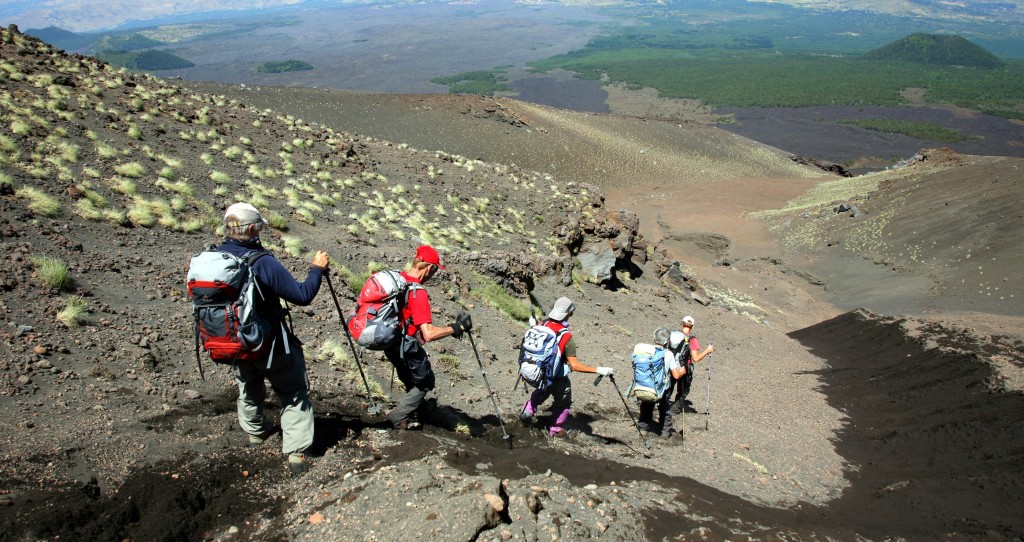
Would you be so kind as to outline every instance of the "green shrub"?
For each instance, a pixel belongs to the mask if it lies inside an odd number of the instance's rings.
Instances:
[[[68,288],[71,284],[69,269],[64,261],[57,258],[47,257],[30,257],[36,271],[36,275],[46,287],[59,290]]]
[[[66,306],[56,316],[57,320],[63,323],[70,328],[76,328],[83,322],[87,309],[87,304],[82,296],[76,296],[68,299]]]

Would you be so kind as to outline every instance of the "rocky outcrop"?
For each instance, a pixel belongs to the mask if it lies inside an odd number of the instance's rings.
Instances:
[[[853,177],[853,175],[841,165],[835,163],[797,155],[790,155],[789,159],[798,164],[813,166],[824,171],[831,172],[843,177]]]
[[[625,210],[606,211],[600,208],[593,218],[581,222],[582,239],[580,243],[580,248],[576,251],[574,265],[583,279],[595,283],[607,285],[614,283],[617,270],[622,270],[632,266],[635,244],[639,238],[639,219],[633,211]]]

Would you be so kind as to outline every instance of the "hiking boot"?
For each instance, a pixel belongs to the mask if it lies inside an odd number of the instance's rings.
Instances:
[[[411,420],[407,420],[400,423],[396,428],[401,431],[413,431],[420,430],[424,427],[420,422]]]
[[[564,438],[569,435],[569,431],[563,428],[559,427],[551,427],[548,431],[548,436],[554,438]]]
[[[292,452],[288,457],[287,466],[292,473],[297,475],[305,472],[308,470],[309,464],[307,456],[302,452]]]
[[[662,432],[661,436],[667,439],[671,439],[679,434],[675,429],[671,428],[667,430]]]
[[[639,422],[636,424],[638,429],[645,432],[653,432],[653,430],[651,426],[646,422]]]
[[[271,427],[256,435],[250,434],[248,437],[248,446],[251,448],[256,448],[262,446],[275,432],[275,428]]]
[[[523,409],[519,415],[520,421],[527,424],[534,422],[534,412],[529,401],[524,404]]]
[[[671,409],[670,409],[673,415],[681,415],[683,411],[683,401],[677,401],[671,405]]]

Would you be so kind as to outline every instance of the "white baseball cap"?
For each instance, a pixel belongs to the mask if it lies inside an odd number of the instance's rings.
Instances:
[[[693,327],[695,323],[695,321],[693,317],[688,315],[683,318],[681,323],[684,325],[689,325],[687,326]]]
[[[547,316],[552,320],[559,321],[565,320],[569,314],[571,314],[574,310],[574,305],[570,299],[566,297],[560,297],[555,303],[552,309]]]
[[[230,226],[241,226],[258,223],[267,224],[268,222],[264,219],[256,208],[250,204],[238,202],[229,206],[225,212],[224,219],[225,225]],[[234,217],[234,219],[229,221],[229,217]]]

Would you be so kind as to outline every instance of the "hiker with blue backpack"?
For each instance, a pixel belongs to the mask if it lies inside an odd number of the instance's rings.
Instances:
[[[286,454],[288,468],[295,473],[304,472],[308,466],[305,452],[314,440],[314,415],[309,393],[307,370],[301,344],[290,328],[286,309],[281,306],[281,300],[300,306],[308,306],[318,293],[322,278],[329,265],[328,253],[316,251],[306,278],[299,283],[261,243],[259,234],[267,224],[257,209],[248,203],[235,203],[227,208],[224,217],[225,239],[220,245],[212,245],[192,259],[188,274],[188,291],[192,299],[196,324],[197,363],[201,344],[215,362],[231,365],[238,389],[237,412],[240,425],[247,434],[250,447],[261,446],[275,431],[275,426],[264,414],[268,380],[281,403],[282,451]]]
[[[440,262],[438,253],[432,246],[422,245],[417,248],[415,255],[406,271],[399,272],[394,280],[406,283],[400,288],[402,299],[398,306],[399,335],[383,347],[384,354],[395,368],[396,374],[407,391],[387,416],[392,426],[398,429],[419,429],[423,425],[413,417],[422,404],[426,396],[435,386],[435,376],[427,353],[422,344],[450,336],[461,339],[463,334],[472,330],[472,321],[469,313],[460,313],[452,324],[445,326],[434,326],[429,295],[423,286],[440,270],[447,270]],[[350,322],[358,321],[353,317]],[[358,337],[363,333],[354,333]]]
[[[567,435],[566,423],[571,413],[572,391],[569,376],[570,372],[595,373],[605,377],[613,375],[613,367],[594,367],[581,363],[578,359],[575,341],[569,329],[569,319],[574,311],[574,305],[568,297],[561,297],[555,303],[546,320],[529,328],[525,334],[520,350],[520,376],[526,382],[536,388],[523,406],[519,418],[526,423],[532,422],[539,408],[550,396],[554,399],[551,407],[552,421],[547,434],[552,437],[563,437]]]
[[[670,408],[671,383],[676,379],[682,378],[685,372],[676,355],[668,347],[670,332],[665,328],[658,328],[654,334],[654,344],[639,343],[635,346],[632,357],[634,372],[634,382],[630,392],[639,402],[638,429],[670,438],[677,432],[672,428],[673,413]],[[659,418],[656,424],[653,418],[656,407]]]

